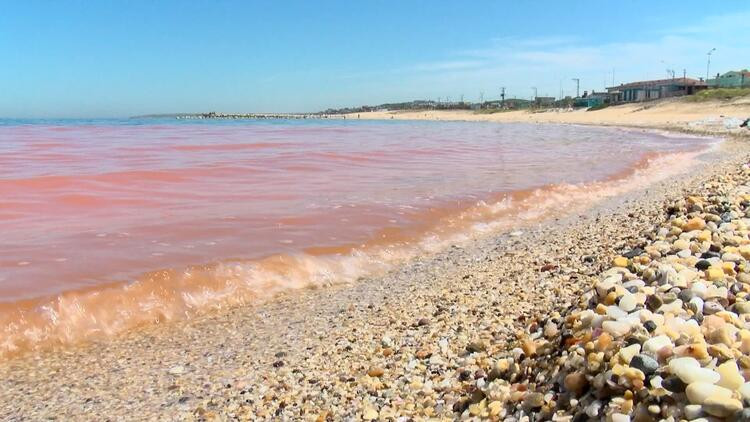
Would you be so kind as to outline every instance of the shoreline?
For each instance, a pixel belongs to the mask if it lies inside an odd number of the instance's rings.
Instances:
[[[630,103],[612,106],[600,110],[588,111],[584,109],[572,110],[547,110],[543,111],[515,110],[501,111],[493,113],[481,113],[471,110],[378,111],[363,113],[353,113],[341,116],[347,119],[378,120],[472,121],[485,122],[516,123],[551,123],[630,128],[635,129],[653,129],[688,134],[750,137],[750,131],[741,129],[737,127],[745,118],[750,117],[750,98],[742,97],[731,101],[709,101],[701,103],[688,102],[683,98],[676,98],[643,103]]]
[[[589,129],[556,124],[546,128],[523,124],[507,124],[519,131],[543,131],[552,138],[559,132],[591,133],[615,139],[657,138],[662,146],[626,163],[599,161],[593,165],[601,170],[588,181],[555,182],[555,178],[527,186],[473,196],[458,188],[459,200],[440,200],[432,202],[428,211],[422,211],[411,226],[404,226],[411,232],[407,238],[391,231],[389,239],[375,234],[354,249],[327,250],[317,253],[309,249],[297,254],[270,254],[258,258],[230,259],[190,265],[185,271],[198,276],[185,279],[171,275],[172,270],[181,273],[180,266],[167,266],[142,272],[135,282],[118,281],[64,291],[53,295],[0,304],[0,325],[4,326],[5,339],[0,344],[0,360],[11,359],[30,351],[48,352],[101,338],[113,338],[136,327],[152,323],[188,319],[215,309],[261,303],[271,300],[280,291],[350,283],[363,276],[371,278],[397,267],[415,256],[427,255],[464,239],[512,229],[521,222],[527,224],[561,214],[560,209],[583,208],[599,199],[669,175],[688,165],[700,151],[717,147],[720,139],[668,134],[662,131],[621,128]],[[496,124],[456,123],[469,131],[473,124],[494,132]],[[239,271],[240,277],[223,277],[222,273]],[[672,139],[685,147],[667,146]],[[250,266],[255,274],[245,271]],[[610,143],[609,152],[616,147]],[[486,180],[488,187],[494,181]]]
[[[1,387],[11,393],[14,410],[1,406],[0,414],[12,418],[40,418],[46,414],[87,419],[92,414],[120,419],[173,418],[209,418],[214,414],[315,419],[321,416],[366,415],[371,408],[361,399],[374,396],[367,392],[397,385],[402,389],[422,384],[413,397],[399,397],[407,410],[409,399],[430,396],[423,392],[425,382],[407,377],[370,376],[366,373],[412,365],[406,357],[446,350],[445,355],[455,355],[483,331],[492,332],[492,343],[511,342],[517,331],[525,328],[524,320],[550,312],[574,300],[616,252],[606,246],[611,236],[624,241],[638,232],[631,225],[646,229],[660,213],[662,202],[696,188],[702,181],[744,161],[749,149],[729,135],[717,150],[707,153],[713,159],[699,165],[705,172],[688,178],[676,175],[637,191],[606,199],[583,212],[539,224],[527,229],[472,240],[465,247],[453,247],[432,256],[420,257],[383,277],[319,289],[283,293],[269,303],[229,309],[196,318],[137,330],[117,338],[48,353],[35,353],[0,363]],[[470,311],[482,313],[482,304],[502,307],[499,327],[491,328]],[[538,283],[535,291],[523,291],[531,278],[559,291],[551,298]],[[339,402],[322,400],[321,391],[340,392]],[[462,394],[441,391],[429,388],[457,401]],[[538,270],[553,262],[565,264],[551,271]],[[582,256],[595,256],[590,263],[575,262]],[[441,408],[445,416],[453,413],[446,401]],[[436,359],[435,365],[456,366]],[[569,254],[572,247],[581,254]],[[386,364],[390,356],[399,358]]]

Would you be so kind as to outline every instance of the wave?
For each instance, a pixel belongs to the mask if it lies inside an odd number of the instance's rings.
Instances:
[[[605,198],[622,194],[684,171],[695,163],[701,150],[648,156],[627,170],[602,181],[582,184],[557,184],[519,191],[501,192],[486,198],[453,202],[434,207],[420,215],[421,227],[404,230],[385,229],[363,244],[332,248],[309,248],[297,254],[279,254],[251,260],[236,259],[149,272],[132,281],[102,285],[43,298],[0,304],[0,357],[7,358],[31,350],[45,350],[112,336],[142,326],[180,320],[219,309],[264,301],[283,291],[352,283],[363,277],[377,277],[419,255],[435,252],[479,236],[516,229],[522,225],[582,210]]]

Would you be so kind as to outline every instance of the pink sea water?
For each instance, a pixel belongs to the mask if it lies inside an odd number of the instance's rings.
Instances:
[[[255,121],[180,122],[170,119],[78,122],[0,122],[0,355],[116,334],[140,325],[185,318],[209,309],[258,301],[284,290],[346,282],[385,271],[413,257],[482,232],[513,228],[608,194],[621,193],[628,182],[645,183],[676,168],[713,144],[713,140],[633,130],[576,126],[445,122]]]

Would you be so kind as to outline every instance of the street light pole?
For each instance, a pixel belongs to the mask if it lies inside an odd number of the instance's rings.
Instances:
[[[708,84],[708,81],[710,73],[709,71],[710,67],[710,61],[712,53],[712,52],[716,50],[716,48],[712,48],[707,54],[708,57],[707,62],[706,84]]]

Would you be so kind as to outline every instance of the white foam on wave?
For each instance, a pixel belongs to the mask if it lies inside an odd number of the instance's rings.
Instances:
[[[207,311],[267,300],[280,292],[298,289],[323,287],[339,284],[353,283],[363,277],[376,277],[418,256],[441,251],[451,245],[463,243],[473,238],[503,231],[517,230],[520,222],[531,223],[553,216],[563,215],[582,210],[605,198],[622,194],[683,172],[695,163],[699,152],[669,154],[654,159],[625,177],[613,180],[575,185],[567,184],[539,188],[516,200],[511,192],[496,201],[479,201],[473,206],[445,219],[415,240],[355,249],[343,254],[316,255],[300,254],[279,255],[252,261],[230,261],[192,267],[181,270],[167,270],[150,273],[138,280],[88,291],[68,292],[51,299],[21,304],[0,315],[2,338],[0,342],[0,356],[9,355],[23,350],[54,347],[117,334],[138,326],[182,319]]]

